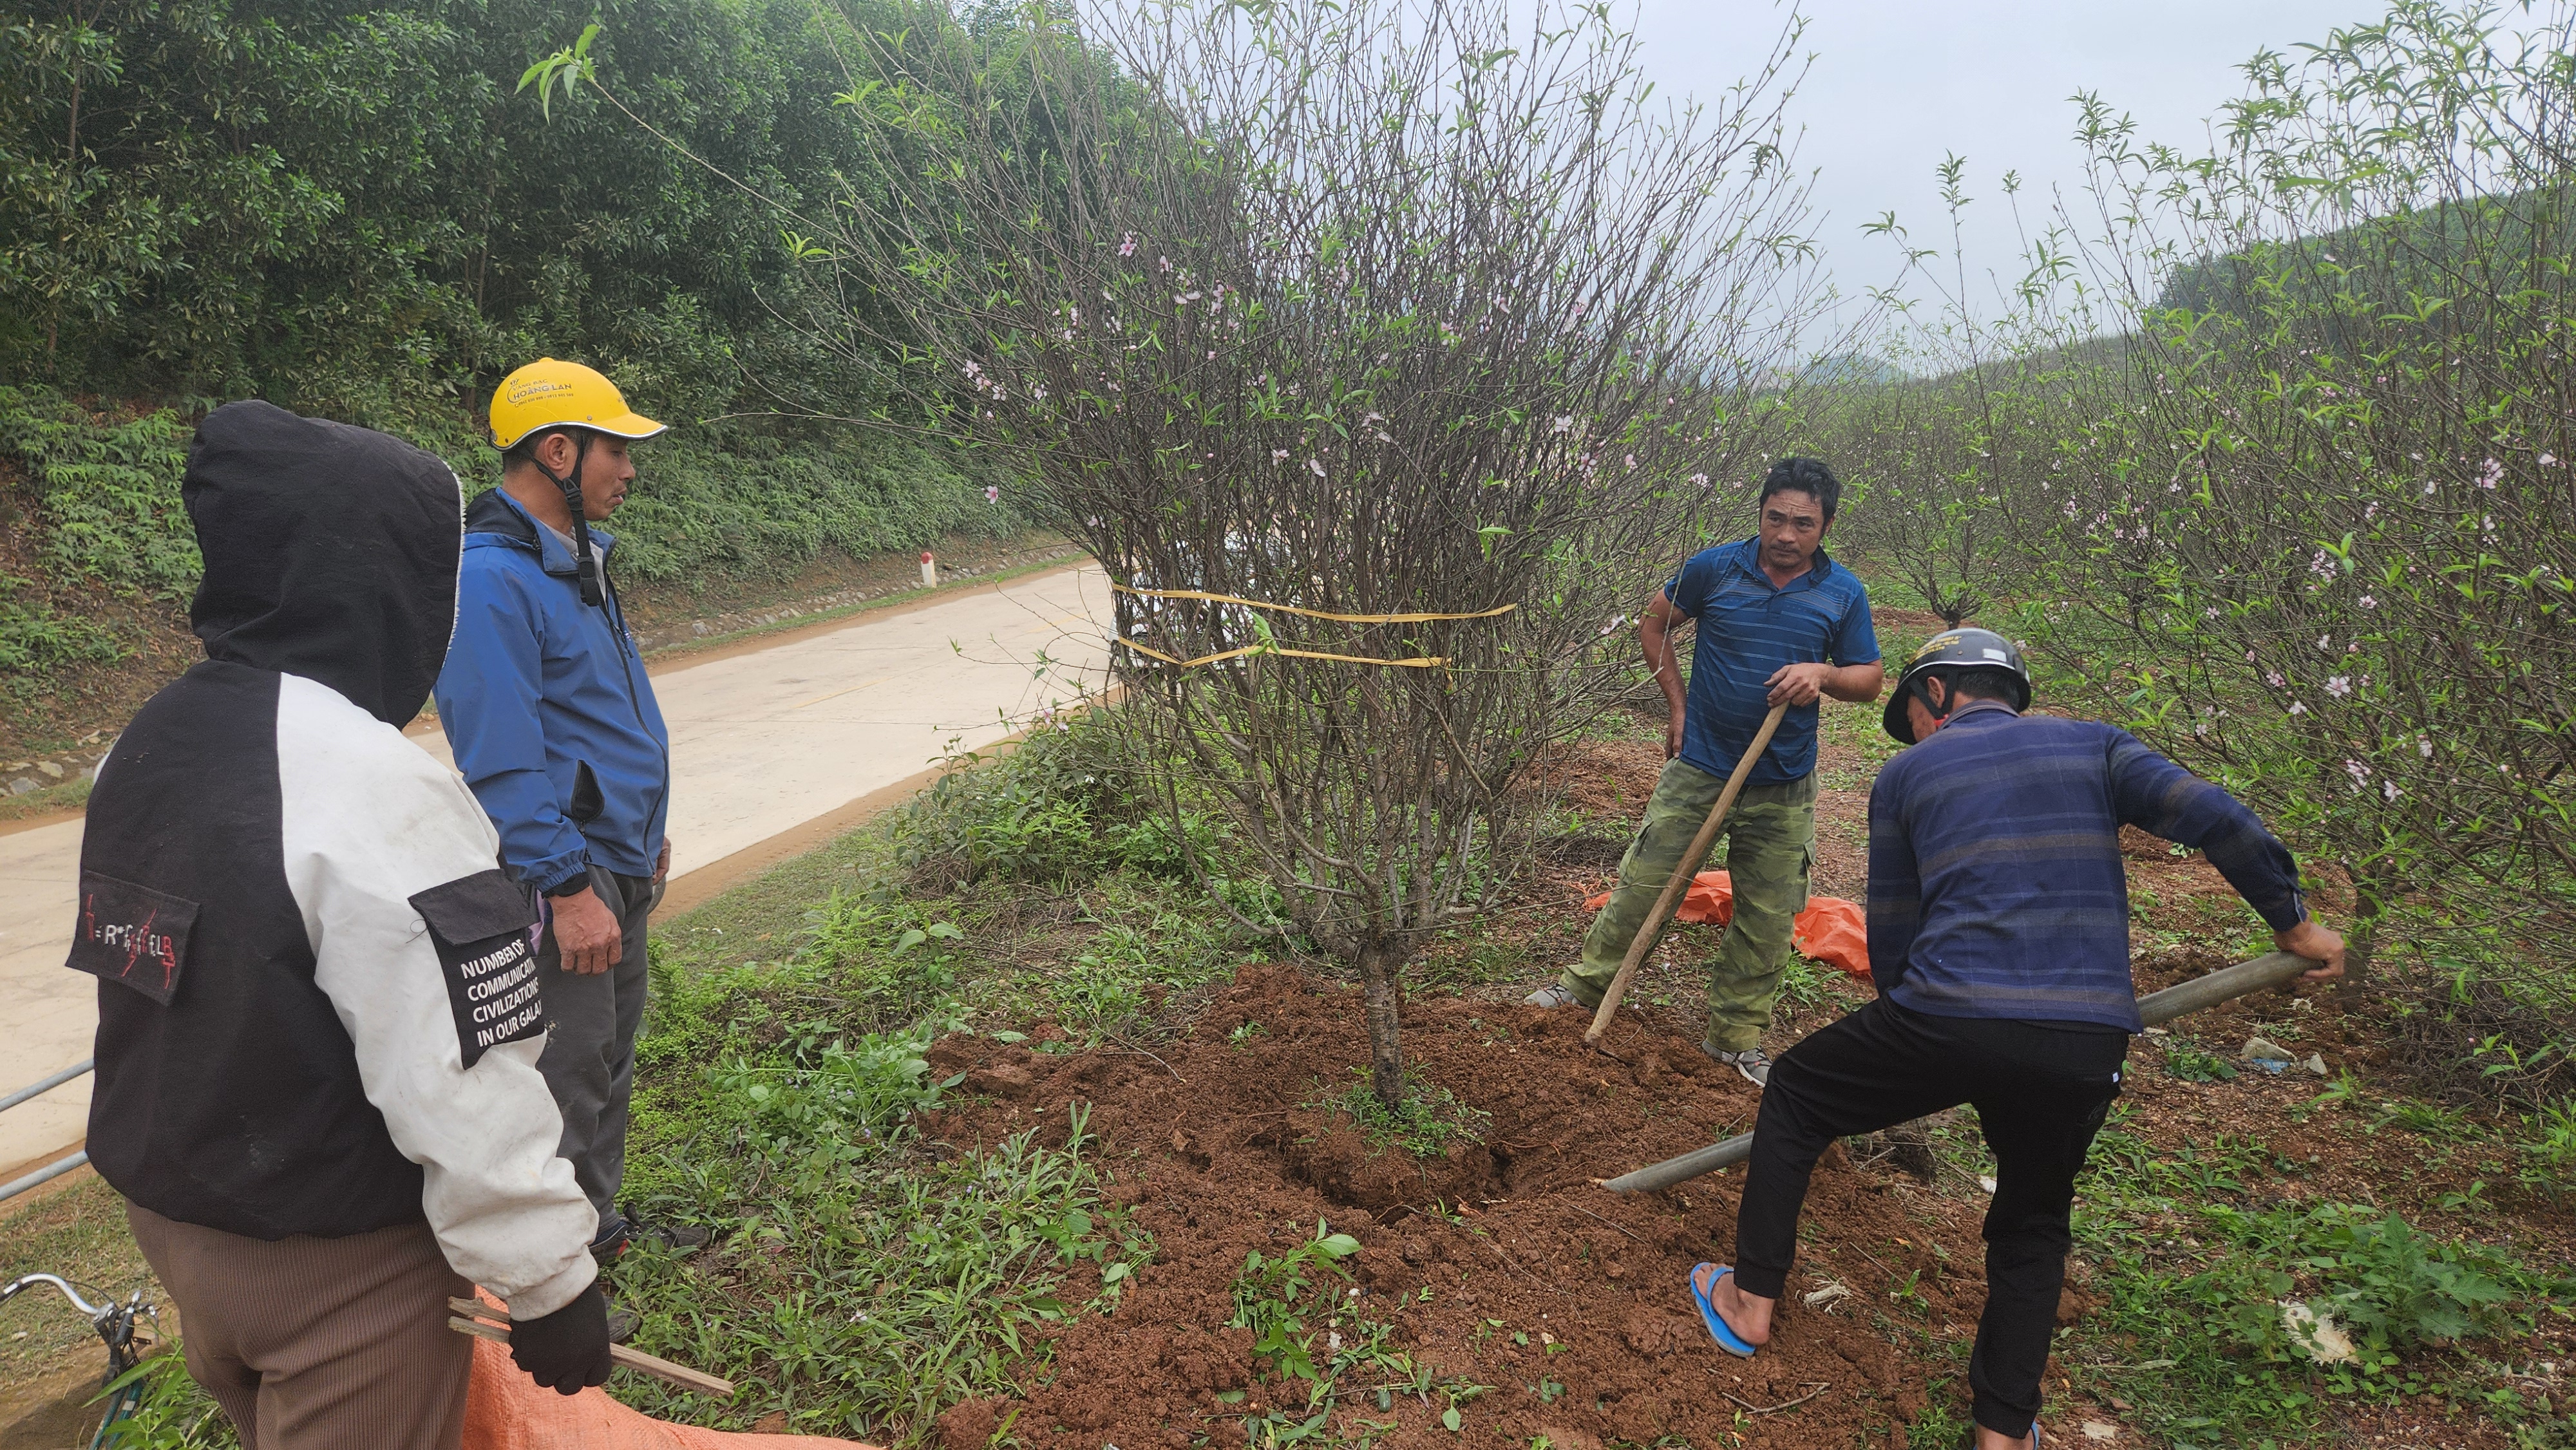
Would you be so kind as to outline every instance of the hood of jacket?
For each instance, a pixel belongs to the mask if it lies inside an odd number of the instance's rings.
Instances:
[[[191,610],[192,627],[211,659],[315,679],[388,724],[402,725],[417,715],[436,681],[455,628],[462,529],[462,487],[455,473],[438,457],[378,431],[296,415],[259,400],[218,407],[202,421],[191,445],[181,493],[204,559],[204,573]]]

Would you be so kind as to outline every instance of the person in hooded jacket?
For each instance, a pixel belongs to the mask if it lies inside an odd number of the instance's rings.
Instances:
[[[668,873],[669,736],[607,570],[615,538],[591,526],[619,508],[636,473],[627,445],[660,434],[665,426],[632,411],[611,381],[593,369],[548,358],[525,366],[503,380],[491,402],[492,443],[503,451],[503,486],[475,499],[468,510],[455,642],[435,687],[439,714],[459,769],[500,833],[504,868],[544,898],[547,922],[539,943],[549,1042],[540,1065],[563,1113],[562,1150],[600,1218],[594,1254],[608,1262],[640,1235],[683,1251],[706,1241],[703,1228],[637,1224],[619,1207],[636,1040],[647,996],[647,921]],[[634,1319],[622,1310],[614,1316],[622,1338]]]
[[[607,1376],[610,1339],[589,1245],[598,1219],[558,1148],[562,1119],[538,1067],[544,1036],[530,894],[495,868],[496,833],[461,782],[400,733],[427,697],[451,637],[460,550],[461,486],[444,462],[386,435],[241,401],[208,414],[192,443],[182,491],[205,564],[191,619],[208,657],[148,701],[114,745],[88,799],[70,967],[98,976],[97,1078],[87,1128],[91,1163],[126,1200],[130,1229],[185,1321],[185,1363],[253,1448],[459,1445],[472,1342],[448,1329],[446,1299],[481,1283],[508,1303],[514,1359],[540,1383],[570,1394]]]

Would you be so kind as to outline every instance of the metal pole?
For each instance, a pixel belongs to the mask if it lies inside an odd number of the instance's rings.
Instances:
[[[87,1164],[90,1160],[87,1152],[81,1151],[4,1185],[0,1185],[0,1201],[4,1201]]]
[[[93,1070],[95,1062],[93,1058],[84,1060],[0,1099],[0,1110],[5,1110]]]
[[[2138,1006],[2143,1024],[2153,1026],[2255,992],[2284,985],[2319,964],[2291,954],[2277,951],[2220,970],[2139,999]],[[1754,1136],[1747,1132],[1599,1183],[1614,1192],[1630,1193],[1658,1190],[1747,1160]]]

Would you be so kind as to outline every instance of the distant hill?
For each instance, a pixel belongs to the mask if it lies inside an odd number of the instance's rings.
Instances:
[[[1800,372],[1796,380],[1802,384],[1886,384],[1906,381],[1910,375],[1883,358],[1868,354],[1842,354],[1819,358]]]

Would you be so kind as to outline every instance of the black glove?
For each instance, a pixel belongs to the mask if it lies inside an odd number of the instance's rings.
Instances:
[[[553,1388],[561,1395],[572,1396],[585,1387],[603,1384],[611,1370],[610,1339],[605,1298],[595,1283],[565,1306],[540,1318],[512,1323],[509,1340],[514,1363],[542,1387]]]

